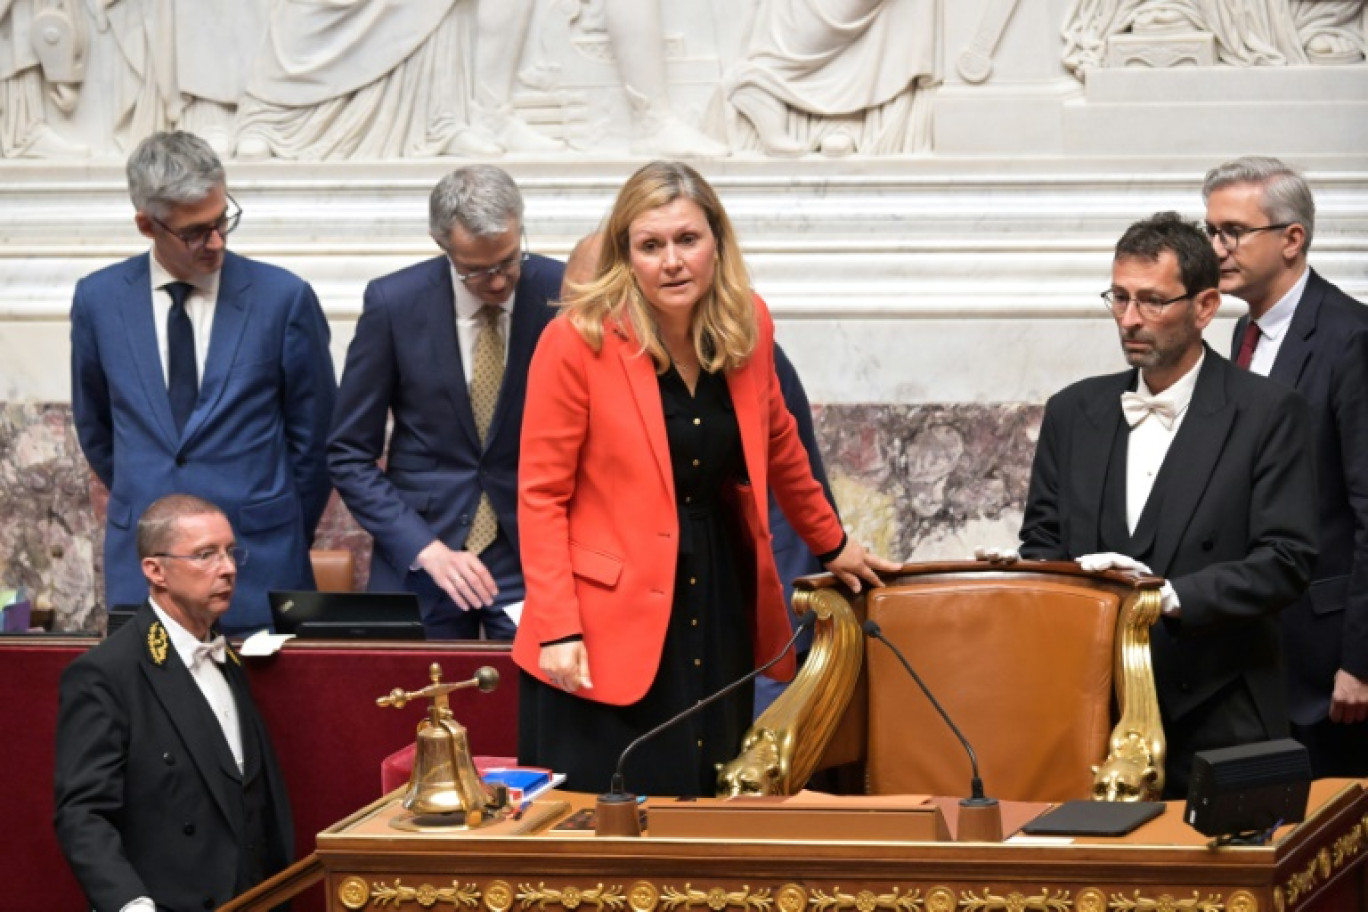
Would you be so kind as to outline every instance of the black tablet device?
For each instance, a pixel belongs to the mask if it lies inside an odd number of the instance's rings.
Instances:
[[[270,591],[268,595],[276,633],[293,634],[302,639],[356,639],[425,640],[418,599],[414,593],[283,591]]]
[[[1125,835],[1164,812],[1165,804],[1161,802],[1120,802],[1081,800],[1073,800],[1061,804],[1036,818],[1022,827],[1022,832],[1032,835],[1083,835],[1116,836]]]

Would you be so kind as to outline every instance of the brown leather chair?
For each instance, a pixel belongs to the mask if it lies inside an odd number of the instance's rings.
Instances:
[[[310,551],[310,558],[318,590],[328,592],[350,592],[355,590],[355,558],[351,551],[343,549],[315,549]]]
[[[819,618],[809,659],[790,687],[749,730],[741,755],[721,771],[719,792],[789,794],[803,787],[814,770],[856,763],[864,791],[873,794],[968,795],[971,771],[964,749],[887,646],[864,637],[861,625],[867,617],[900,649],[975,748],[988,795],[1007,800],[1058,801],[1081,798],[1153,799],[1162,789],[1164,742],[1149,655],[1149,628],[1158,617],[1160,579],[1117,573],[1089,574],[1072,563],[949,562],[905,565],[883,587],[855,596],[829,576],[801,579],[795,589],[794,611],[816,610]]]

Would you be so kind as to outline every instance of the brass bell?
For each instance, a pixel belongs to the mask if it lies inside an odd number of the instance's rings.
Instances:
[[[473,828],[489,823],[508,805],[506,789],[491,787],[482,782],[470,753],[466,729],[451,714],[448,695],[451,691],[475,685],[485,692],[492,691],[498,682],[498,672],[485,666],[469,681],[443,684],[441,667],[434,662],[430,667],[431,684],[418,691],[407,692],[397,688],[388,695],[377,700],[377,705],[401,708],[411,699],[431,698],[427,716],[417,729],[415,756],[409,783],[402,806],[413,815],[416,825]]]

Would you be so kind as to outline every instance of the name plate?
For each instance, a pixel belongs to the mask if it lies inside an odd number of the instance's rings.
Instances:
[[[718,798],[647,802],[648,836],[655,838],[729,838],[834,841],[869,841],[932,842],[949,840],[948,828],[940,809],[923,796],[797,796]]]

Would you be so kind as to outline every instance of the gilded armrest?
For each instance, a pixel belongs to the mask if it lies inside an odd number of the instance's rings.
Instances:
[[[849,703],[862,669],[864,651],[864,633],[844,591],[828,578],[813,581],[814,588],[799,588],[794,593],[794,611],[800,615],[811,609],[818,614],[812,645],[804,664],[788,687],[746,732],[739,756],[719,768],[717,791],[719,795],[790,795],[800,790],[814,772],[826,746]]]
[[[1113,680],[1121,716],[1111,735],[1107,759],[1094,769],[1093,796],[1095,800],[1124,801],[1158,800],[1163,788],[1166,745],[1158,704],[1150,651],[1150,628],[1159,617],[1161,598],[1159,588],[1138,589],[1124,599],[1118,613]]]

